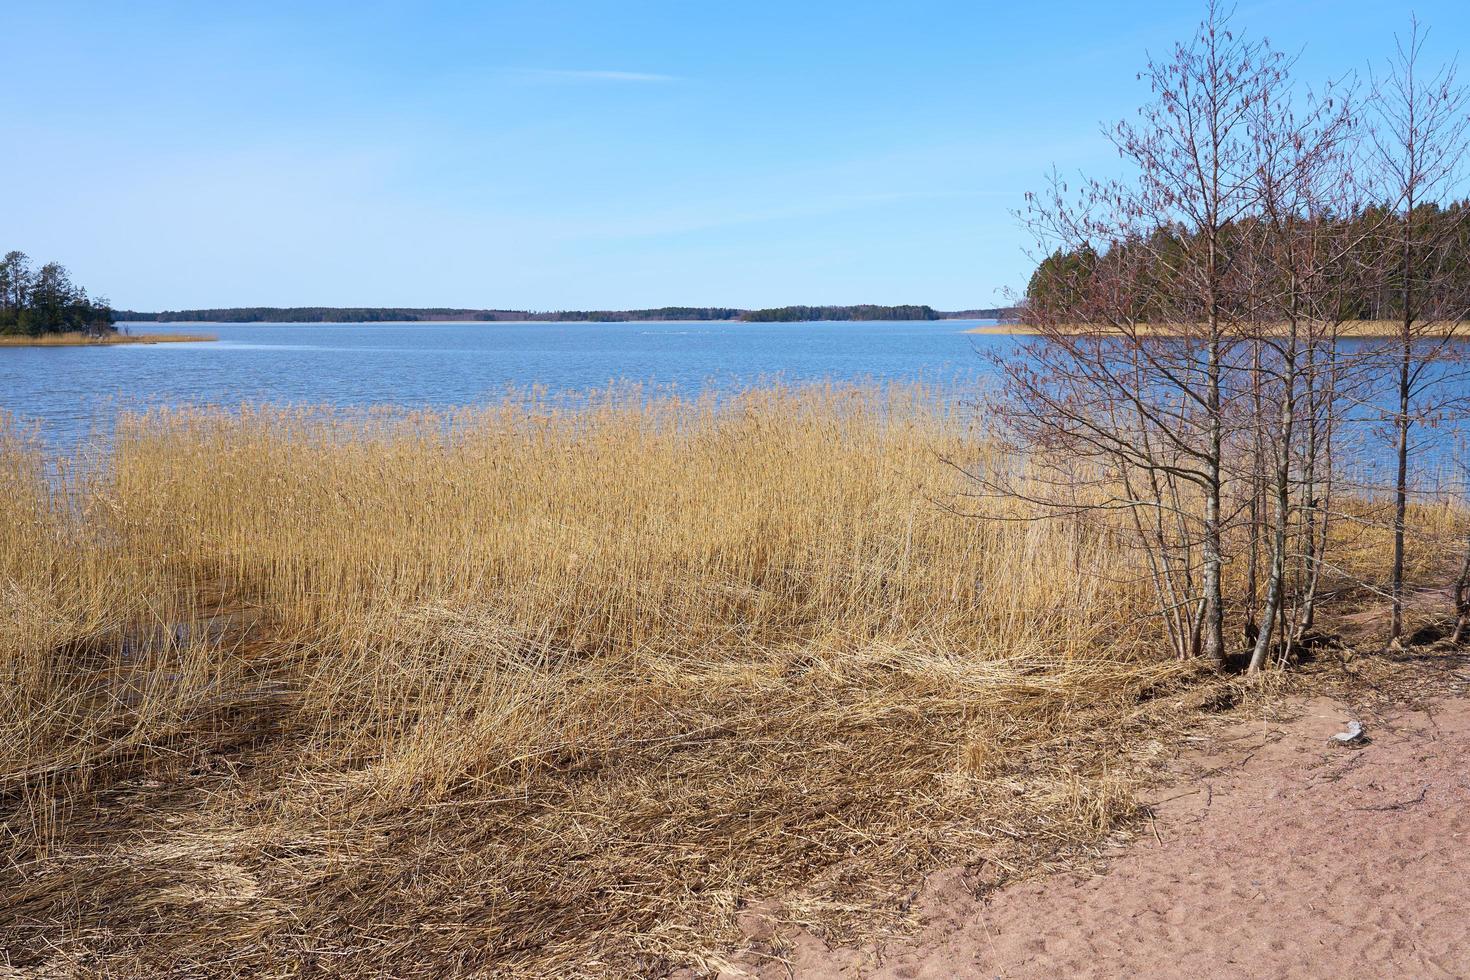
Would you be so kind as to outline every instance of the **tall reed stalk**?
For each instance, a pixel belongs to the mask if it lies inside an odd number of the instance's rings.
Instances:
[[[262,408],[152,412],[123,420],[100,467],[56,475],[10,426],[0,451],[0,735],[11,935],[34,958],[86,954],[115,972],[273,968],[303,957],[359,974],[477,966],[514,974],[645,973],[655,964],[717,963],[743,902],[778,900],[791,916],[851,930],[900,914],[886,896],[926,866],[981,854],[1020,869],[1038,853],[1100,840],[1131,807],[1127,772],[1157,744],[1136,738],[1139,694],[1189,672],[1149,653],[1153,627],[1139,570],[1111,532],[1060,523],[980,521],[959,514],[971,485],[956,468],[1024,467],[995,453],[974,420],[923,388],[763,389],[722,401],[609,390],[571,407],[529,394],[481,409],[414,413]]]

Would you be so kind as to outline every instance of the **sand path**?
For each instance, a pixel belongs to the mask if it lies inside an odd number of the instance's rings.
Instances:
[[[923,928],[914,940],[877,949],[829,949],[814,937],[798,935],[780,962],[752,957],[738,961],[747,976],[812,978],[1251,977],[1470,977],[1470,698],[1443,700],[1426,710],[1362,717],[1372,741],[1360,748],[1335,747],[1326,740],[1353,715],[1339,702],[1323,698],[1304,703],[1295,721],[1240,723],[1213,734],[1179,764],[1179,780],[1155,800],[1152,826],[1095,877],[1060,876],[1016,885],[977,900],[964,871],[932,875],[918,901]]]

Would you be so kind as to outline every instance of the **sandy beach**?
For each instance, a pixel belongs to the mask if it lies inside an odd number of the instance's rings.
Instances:
[[[1366,708],[1333,696],[1288,701],[1270,715],[1232,723],[1206,735],[1173,766],[1177,778],[1154,794],[1147,830],[1105,860],[1094,875],[1057,875],[984,894],[985,868],[952,869],[930,876],[916,900],[922,930],[909,941],[862,949],[830,948],[800,930],[754,947],[735,964],[750,976],[807,978],[1078,977],[1460,977],[1470,970],[1470,850],[1470,778],[1462,763],[1470,749],[1470,698],[1461,694],[1414,707]],[[1351,720],[1361,720],[1370,741],[1346,748],[1329,740]]]

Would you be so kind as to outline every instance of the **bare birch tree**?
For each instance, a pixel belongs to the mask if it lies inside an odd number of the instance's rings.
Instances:
[[[1039,455],[1059,486],[1075,489],[1081,462],[1091,464],[1104,498],[1086,505],[1127,513],[1145,550],[1171,640],[1180,655],[1198,654],[1223,667],[1226,655],[1223,595],[1226,481],[1231,475],[1223,460],[1240,385],[1231,383],[1250,306],[1238,261],[1239,222],[1259,208],[1258,156],[1251,130],[1255,100],[1282,91],[1287,63],[1265,44],[1234,35],[1220,6],[1212,2],[1195,36],[1164,60],[1151,60],[1143,73],[1155,96],[1135,123],[1121,122],[1112,132],[1113,143],[1134,174],[1126,180],[1086,182],[1075,197],[1055,178],[1048,194],[1030,197],[1024,216],[1044,249],[1081,257],[1069,266],[1051,269],[1056,279],[1045,300],[1028,309],[1028,320],[1040,335],[1025,357],[1002,363],[1011,433]],[[1077,507],[1075,492],[1041,503]]]
[[[1302,616],[1310,614],[1306,589],[1319,575],[1315,485],[1318,481],[1316,434],[1323,418],[1333,424],[1331,390],[1324,391],[1318,365],[1335,366],[1342,311],[1335,292],[1359,245],[1355,237],[1341,234],[1336,216],[1354,211],[1358,202],[1352,165],[1355,131],[1351,88],[1336,87],[1298,112],[1288,90],[1264,89],[1252,105],[1252,137],[1257,155],[1257,210],[1246,222],[1245,244],[1240,261],[1252,270],[1251,292],[1259,305],[1253,333],[1248,339],[1252,354],[1249,428],[1253,431],[1252,512],[1266,517],[1252,522],[1252,580],[1259,527],[1270,531],[1264,549],[1268,559],[1266,590],[1258,604],[1255,589],[1248,590],[1247,614],[1256,614],[1246,633],[1252,645],[1248,669],[1260,671],[1278,635],[1284,656],[1304,629]],[[1305,558],[1294,609],[1288,611],[1288,575],[1294,556]],[[1292,505],[1297,489],[1313,488],[1297,507]]]
[[[1448,221],[1437,207],[1464,176],[1465,156],[1470,150],[1470,93],[1459,83],[1454,63],[1428,73],[1419,68],[1427,33],[1414,20],[1407,39],[1400,39],[1384,75],[1375,79],[1375,118],[1369,134],[1381,201],[1394,218],[1385,233],[1384,279],[1399,294],[1399,333],[1384,351],[1394,403],[1385,413],[1393,439],[1394,469],[1393,547],[1390,572],[1391,614],[1389,642],[1399,643],[1403,630],[1405,543],[1411,476],[1412,436],[1415,425],[1445,410],[1458,397],[1443,368],[1456,354],[1455,336],[1464,317],[1464,297],[1448,287],[1463,276],[1449,266],[1454,241],[1466,212],[1459,208]]]

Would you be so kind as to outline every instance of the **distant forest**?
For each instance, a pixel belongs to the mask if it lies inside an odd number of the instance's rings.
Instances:
[[[846,306],[792,306],[758,310],[712,307],[667,307],[634,310],[562,311],[537,312],[493,309],[423,308],[246,307],[145,312],[125,310],[114,311],[113,320],[129,322],[304,323],[398,322],[444,321],[483,322],[497,321],[594,322],[711,320],[765,322],[791,322],[809,320],[863,321],[878,320],[933,320],[945,318],[1009,318],[1016,311],[1003,308],[943,313],[924,305],[862,305]]]
[[[491,309],[432,308],[237,307],[229,308],[177,310],[155,312],[117,311],[114,318],[119,321],[164,322],[275,323],[359,323],[363,322],[478,321],[539,321],[724,320],[737,318],[742,311],[733,309],[678,307],[624,311],[568,311],[538,312]]]
[[[105,300],[90,298],[85,289],[73,283],[65,267],[55,262],[49,262],[37,269],[25,253],[11,250],[0,261],[0,334],[38,336],[45,334],[73,332],[94,333],[110,331],[112,314]]]
[[[1324,253],[1336,255],[1330,313],[1341,320],[1383,321],[1402,318],[1405,294],[1453,307],[1470,305],[1470,201],[1418,205],[1410,216],[1399,215],[1380,205],[1367,206],[1349,216],[1310,219],[1317,224],[1297,224],[1298,231],[1314,228]],[[1100,246],[1056,251],[1040,263],[1029,281],[1026,299],[1038,309],[1087,310],[1090,306],[1109,307],[1111,314],[1096,316],[1100,323],[1126,311],[1128,319],[1145,322],[1179,314],[1180,296],[1199,304],[1199,295],[1176,287],[1187,258],[1206,247],[1197,237],[1176,227],[1162,227],[1148,235]],[[1253,267],[1247,260],[1261,231],[1249,222],[1224,223],[1216,243],[1233,275],[1224,282],[1226,297],[1247,305]],[[1405,223],[1431,254],[1424,271],[1406,281],[1397,265]]]
[[[853,306],[790,306],[778,308],[747,311],[741,314],[740,320],[759,322],[790,322],[820,320],[860,321],[885,320],[941,320],[942,315],[926,305],[879,306],[875,305],[857,305]]]

